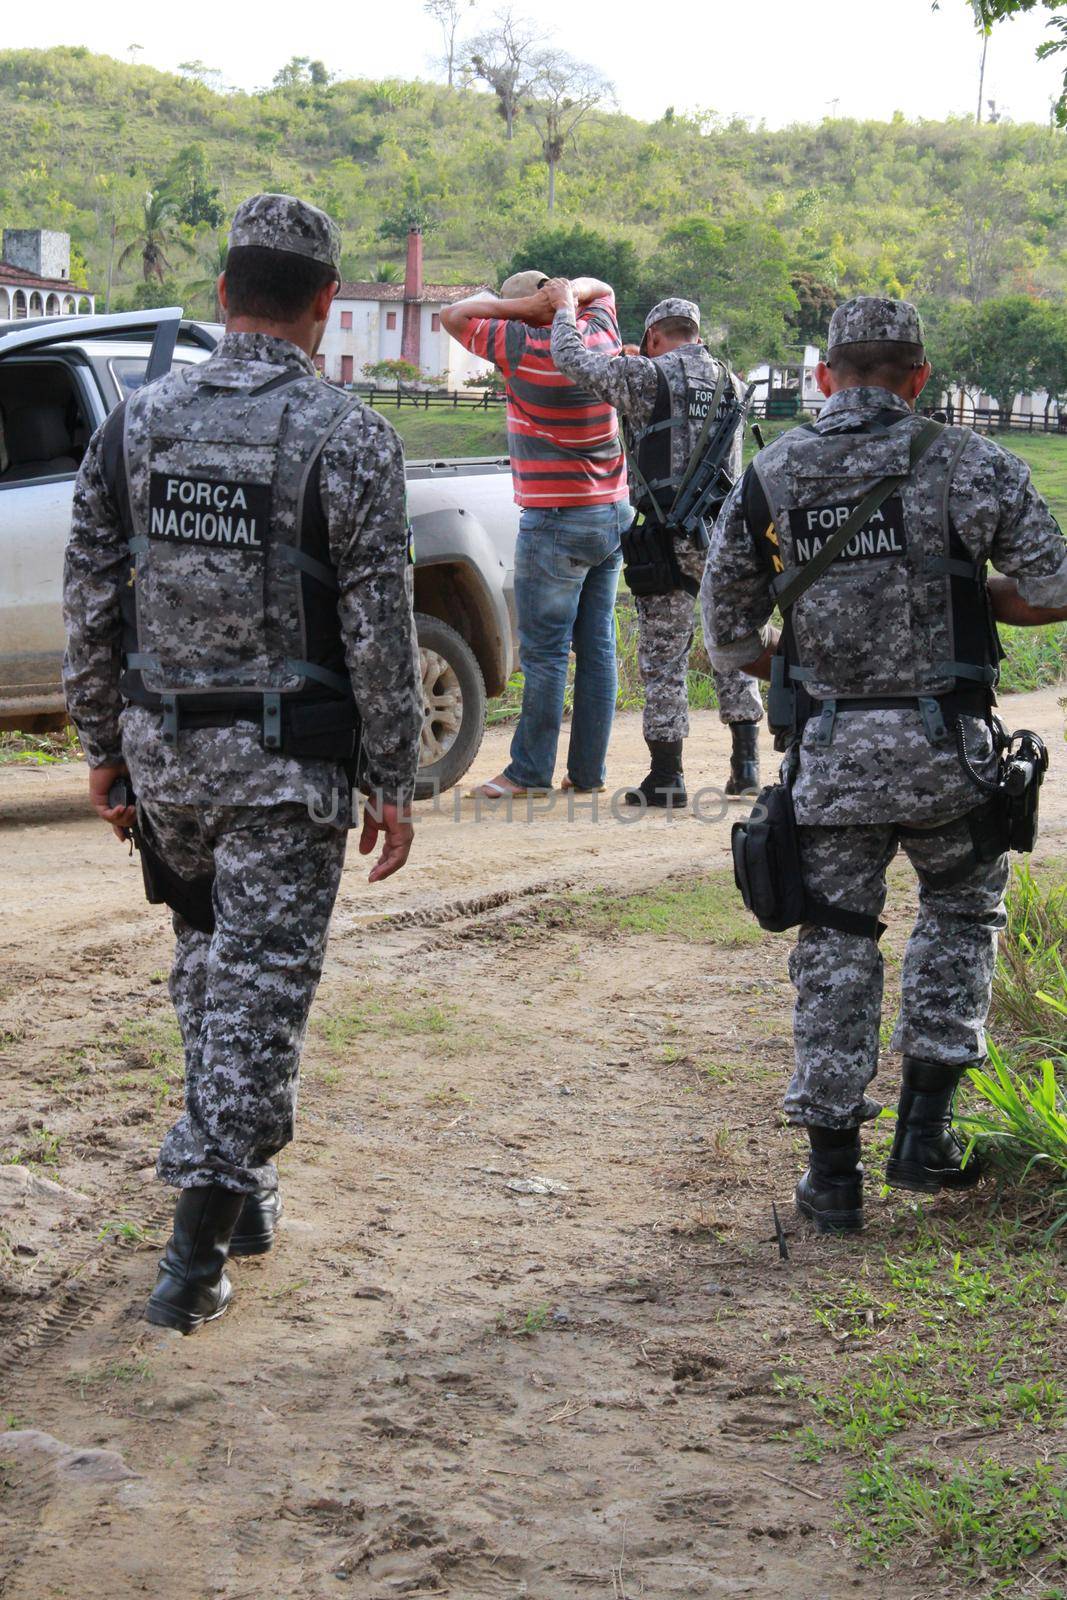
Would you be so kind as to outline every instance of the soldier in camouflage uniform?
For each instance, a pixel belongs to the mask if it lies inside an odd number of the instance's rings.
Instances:
[[[312,364],[339,281],[339,233],[327,215],[291,196],[258,195],[237,209],[221,291],[227,331],[213,355],[137,390],[93,436],[79,473],[65,574],[66,698],[89,762],[92,803],[120,835],[132,825],[144,851],[187,887],[207,886],[203,907],[174,912],[176,946],[170,987],[185,1046],[185,1111],[163,1141],[158,1173],[181,1192],[148,1319],[187,1332],[224,1310],[232,1292],[223,1267],[228,1255],[269,1249],[280,1204],[273,1158],[293,1136],[299,1062],[309,1010],[318,981],[352,813],[350,785],[360,721],[368,795],[360,852],[385,842],[372,882],[398,870],[406,861],[422,705],[412,610],[402,447],[390,424],[349,395],[321,383]],[[109,788],[123,775],[132,776],[137,808],[111,804]]]
[[[577,331],[573,291],[567,280],[553,280],[545,287],[556,308],[552,332],[552,355],[556,366],[576,383],[613,405],[622,420],[630,469],[630,501],[646,514],[649,488],[666,511],[696,446],[709,402],[722,375],[741,395],[741,384],[699,341],[700,310],[691,300],[665,298],[648,313],[640,354],[607,356],[588,349]],[[681,750],[689,731],[687,673],[694,628],[694,593],[681,586],[664,593],[637,595],[638,660],[645,691],[643,733],[651,755],[651,773],[626,797],[631,803],[664,806],[686,804]],[[738,670],[713,668],[720,718],[731,730],[733,754],[726,792],[734,796],[759,786],[757,729],[764,712],[756,681]],[[670,430],[669,474],[646,485],[637,475],[642,443],[660,430],[653,423]],[[695,589],[704,573],[705,554],[686,538],[672,536],[677,566]],[[738,429],[726,468],[735,481],[741,470],[742,436]],[[657,401],[670,417],[658,418]]]
[[[990,712],[997,657],[993,617],[1021,626],[1067,619],[1067,546],[1020,459],[967,429],[923,424],[912,409],[929,375],[918,313],[906,302],[860,297],[838,308],[831,322],[827,362],[816,372],[826,402],[815,425],[793,429],[760,453],[724,506],[713,533],[702,599],[707,648],[718,665],[767,672],[778,638],[768,624],[777,594],[877,485],[898,484],[820,577],[790,607],[779,654],[792,686],[805,691],[812,709],[794,746],[794,797],[806,897],[814,902],[789,963],[795,990],[795,1071],[785,1100],[789,1120],[810,1130],[811,1163],[797,1191],[798,1207],[822,1231],[855,1229],[863,1222],[859,1127],[881,1109],[866,1093],[878,1065],[883,969],[877,943],[889,861],[902,847],[919,878],[919,912],[903,961],[901,1010],[892,1045],[903,1054],[903,1083],[887,1182],[928,1192],[969,1186],[980,1176],[951,1131],[952,1098],[961,1075],[981,1058],[1008,868],[1005,834],[957,755],[956,730],[981,778],[996,772]],[[987,561],[1009,577],[985,578]]]

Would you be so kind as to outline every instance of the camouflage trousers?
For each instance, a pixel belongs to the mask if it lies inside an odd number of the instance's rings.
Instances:
[[[329,925],[345,855],[347,830],[315,823],[302,805],[206,807],[151,803],[142,807],[167,865],[186,878],[214,872],[215,932],[207,936],[174,914],[176,943],[169,987],[185,1049],[184,1112],[164,1138],[157,1169],[164,1182],[179,1187],[219,1184],[241,1192],[277,1187],[277,1174],[271,1158],[293,1138],[300,1059],[309,1011],[321,973]]]
[[[850,910],[877,916],[885,903],[887,868],[900,846],[919,878],[918,913],[902,962],[901,1008],[890,1047],[900,1053],[951,1066],[975,1063],[986,1055],[985,1028],[995,967],[998,931],[1005,925],[1003,898],[1009,871],[1008,856],[977,864],[951,887],[933,888],[927,880],[962,864],[970,850],[971,836],[966,817],[938,828],[901,834],[897,825],[819,827],[800,826],[799,833],[805,888],[815,897]],[[881,1107],[865,1094],[878,1068],[884,965],[875,940],[805,925],[790,958],[790,974],[796,993],[794,1020],[795,1068],[785,1099],[786,1116],[795,1124],[846,1129],[877,1115]]]
[[[672,741],[687,738],[689,731],[687,671],[695,623],[695,598],[682,589],[665,594],[635,597],[638,622],[638,660],[645,693],[643,733],[646,740]],[[737,670],[712,669],[721,721],[727,723],[760,721],[764,709],[756,680]],[[703,574],[706,555],[687,541],[678,540],[674,546],[682,571],[699,581]]]

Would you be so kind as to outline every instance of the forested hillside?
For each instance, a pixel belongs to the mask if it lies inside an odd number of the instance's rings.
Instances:
[[[235,202],[259,187],[295,190],[329,209],[344,227],[346,274],[367,277],[402,262],[404,228],[413,216],[426,224],[428,275],[448,282],[477,280],[511,262],[546,228],[546,170],[539,136],[522,114],[509,143],[493,95],[421,82],[336,82],[295,69],[288,84],[256,95],[217,93],[200,82],[74,49],[0,52],[0,219],[7,226],[41,225],[69,230],[95,288],[104,290],[112,263],[115,304],[166,299],[179,287],[196,310],[209,311],[219,243]],[[610,258],[630,320],[667,283],[704,288],[737,356],[774,355],[825,326],[826,307],[856,289],[905,292],[928,303],[982,302],[994,296],[1058,297],[1067,285],[1067,137],[1037,126],[835,121],[774,132],[666,109],[654,124],[600,111],[590,115],[561,161],[553,229],[580,223],[620,246]],[[144,196],[172,195],[175,205],[145,219]],[[145,237],[155,228],[153,271],[144,281]],[[552,238],[539,240],[541,254],[558,252]],[[535,258],[548,271],[571,263]]]

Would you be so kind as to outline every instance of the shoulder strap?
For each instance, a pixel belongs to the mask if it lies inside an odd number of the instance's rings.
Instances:
[[[293,383],[311,378],[314,375],[302,370],[288,370],[256,387],[249,391],[251,395],[259,397],[288,386]]]
[[[891,475],[882,480],[855,508],[844,524],[832,535],[812,559],[799,570],[789,574],[783,573],[772,585],[779,610],[784,614],[811,585],[818,580],[855,535],[894,491],[905,483],[920,460],[942,432],[942,425],[929,419],[914,435],[911,442],[908,473]]]
[[[128,399],[124,399],[110,414],[103,425],[101,440],[101,464],[104,478],[118,513],[128,542],[134,537],[130,504],[129,489],[125,457],[125,427]]]

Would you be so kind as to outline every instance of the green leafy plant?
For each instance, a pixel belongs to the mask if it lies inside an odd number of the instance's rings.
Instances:
[[[1055,1014],[1067,1018],[1067,971],[1063,962],[1067,947],[1067,882],[1044,887],[1034,875],[1028,862],[1016,867],[1007,903],[1007,924],[1001,943],[993,991],[993,1016],[998,1031],[1025,1045],[1037,1045],[1041,1050],[1054,1049],[1061,1044],[1063,1029],[1049,1030]]]
[[[1043,1060],[1031,1072],[1013,1067],[995,1045],[990,1046],[989,1069],[973,1068],[968,1076],[985,1104],[960,1119],[960,1127],[969,1135],[971,1149],[977,1144],[1005,1151],[1008,1156],[1024,1160],[1023,1178],[1038,1164],[1046,1167],[1057,1181],[1067,1184],[1067,1093],[1051,1058]],[[1067,1207],[1046,1231],[1049,1239],[1067,1224]],[[1067,1060],[1061,1053],[1061,1065]]]

